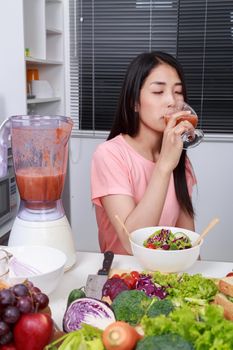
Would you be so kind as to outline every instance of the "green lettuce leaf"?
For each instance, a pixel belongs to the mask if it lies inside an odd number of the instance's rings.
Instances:
[[[154,282],[162,286],[167,287],[167,291],[170,298],[189,298],[202,299],[208,301],[212,301],[218,290],[216,285],[214,281],[210,279],[204,277],[200,274],[190,275],[186,273],[180,274],[182,275],[176,274],[170,274],[166,275],[159,272],[155,272],[152,277]]]
[[[154,318],[151,318],[144,316],[141,321],[141,325],[146,335],[160,335],[168,333],[178,334],[179,335],[188,341],[191,342],[196,350],[233,350],[233,322],[224,319],[222,308],[216,305],[206,305],[200,313],[198,309],[194,312],[187,304],[174,310],[166,317],[162,315]]]

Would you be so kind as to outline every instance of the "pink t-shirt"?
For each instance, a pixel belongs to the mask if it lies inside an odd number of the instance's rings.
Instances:
[[[136,204],[139,202],[144,194],[153,171],[157,164],[146,159],[135,151],[125,140],[121,134],[114,138],[99,145],[94,153],[92,161],[91,178],[92,201],[95,205],[97,223],[99,231],[99,242],[101,251],[111,250],[118,254],[127,254],[126,250],[122,246],[114,229],[110,222],[106,213],[101,203],[100,198],[107,195],[120,194],[128,195],[133,197]],[[180,208],[175,194],[174,179],[172,174],[170,181],[167,195],[161,217],[159,223],[160,226],[175,226],[179,216]],[[186,175],[189,194],[191,195],[193,186],[196,182],[190,162],[186,161]]]

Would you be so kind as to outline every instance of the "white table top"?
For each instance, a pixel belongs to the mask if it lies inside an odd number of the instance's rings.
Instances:
[[[76,263],[69,271],[65,272],[63,278],[55,292],[49,295],[50,301],[50,305],[52,312],[52,317],[59,327],[62,328],[62,320],[66,307],[67,299],[69,294],[72,289],[78,288],[85,286],[88,274],[95,274],[102,266],[103,254],[99,253],[83,252],[77,252],[77,259]],[[202,261],[197,261],[191,268],[186,271],[191,274],[200,273],[207,277],[213,277],[220,278],[225,276],[229,272],[233,270],[233,262],[224,262]],[[142,271],[142,268],[133,256],[119,255],[115,255],[112,265],[112,269],[129,270],[127,271],[134,270]]]

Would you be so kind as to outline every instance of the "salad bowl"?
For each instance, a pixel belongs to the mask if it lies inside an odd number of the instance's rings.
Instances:
[[[143,268],[150,271],[158,271],[166,273],[175,273],[184,271],[188,269],[195,263],[198,258],[200,254],[200,248],[203,242],[203,240],[197,245],[190,248],[183,249],[179,250],[175,249],[175,250],[152,249],[144,246],[144,242],[147,241],[150,236],[157,231],[164,229],[169,230],[176,235],[182,235],[182,234],[190,239],[191,245],[199,238],[199,234],[193,231],[181,228],[166,226],[155,226],[153,227],[149,227],[143,228],[133,231],[130,235],[130,242],[132,251],[134,256]]]

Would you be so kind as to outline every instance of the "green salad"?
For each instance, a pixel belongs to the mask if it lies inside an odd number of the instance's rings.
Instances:
[[[154,249],[171,250],[180,250],[187,249],[192,247],[191,241],[190,239],[185,233],[181,232],[172,233],[171,230],[167,229],[161,229],[154,232],[154,233],[149,236],[149,238],[144,241],[143,244],[146,248]]]

